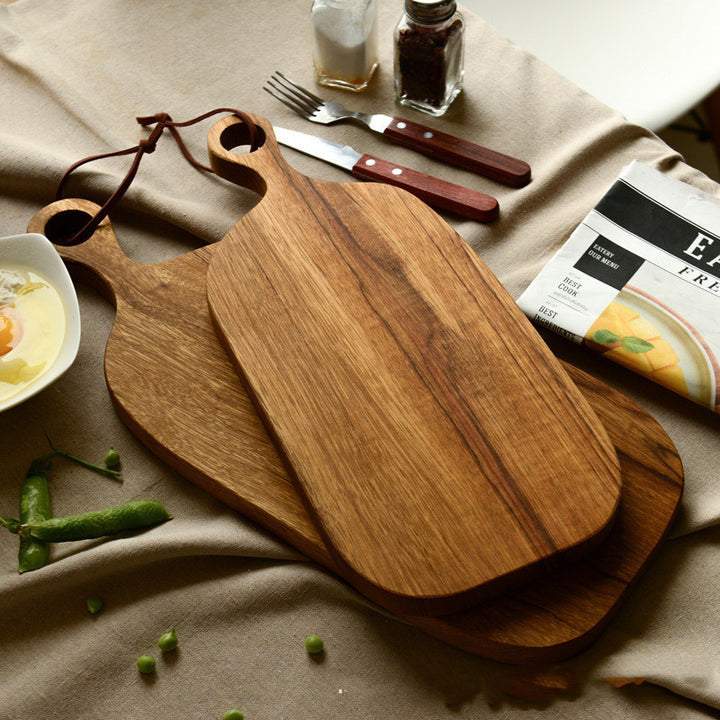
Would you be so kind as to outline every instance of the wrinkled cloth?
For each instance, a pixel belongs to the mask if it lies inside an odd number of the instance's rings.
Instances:
[[[15,516],[20,485],[31,460],[47,451],[47,435],[56,446],[99,461],[111,444],[122,454],[122,483],[57,458],[50,473],[54,514],[65,515],[149,496],[166,503],[175,519],[143,533],[55,546],[46,568],[18,576],[17,538],[2,532],[0,549],[0,720],[216,717],[235,707],[249,718],[525,718],[528,710],[497,693],[514,670],[456,649],[387,614],[326,571],[171,470],[134,437],[115,413],[104,381],[103,354],[115,310],[93,290],[78,285],[83,337],[76,362],[60,380],[27,402],[0,415],[0,515]],[[444,117],[432,120],[395,107],[392,94],[392,28],[402,9],[399,0],[380,3],[380,67],[367,92],[353,95],[323,90],[359,110],[401,114],[528,161],[534,178],[526,188],[512,189],[392,145],[356,125],[311,126],[261,90],[264,82],[276,68],[312,88],[309,3],[278,0],[274,3],[162,0],[149,4],[131,0],[20,0],[0,8],[0,237],[24,232],[31,217],[52,199],[63,172],[85,156],[131,147],[147,135],[134,118],[165,111],[181,122],[216,107],[236,107],[290,128],[315,133],[498,197],[501,219],[488,225],[446,217],[516,299],[630,160],[636,159],[717,196],[720,188],[650,132],[633,125],[496,32],[480,18],[467,14],[465,88]],[[720,712],[720,675],[718,668],[720,588],[720,451],[718,417],[558,338],[549,340],[555,352],[635,399],[661,423],[677,447],[685,468],[685,493],[674,531],[605,633],[590,649],[563,663],[580,681],[576,693],[548,700],[537,715],[558,718],[700,718]],[[259,201],[254,194],[189,166],[167,136],[144,158],[135,181],[111,218],[126,255],[139,262],[156,263],[217,240]],[[71,178],[66,194],[103,202],[121,182],[130,160],[116,157],[85,166]],[[343,171],[286,150],[285,158],[302,173],[331,181],[352,181]],[[213,120],[182,131],[189,150],[206,162],[205,135]],[[156,638],[173,626],[181,641],[175,653],[161,655]],[[327,651],[316,662],[303,649],[304,636],[321,634]],[[154,676],[139,676],[134,660],[145,653],[159,658]],[[103,598],[103,612],[91,618],[84,606],[89,594]],[[647,683],[616,690],[607,678],[645,678]]]

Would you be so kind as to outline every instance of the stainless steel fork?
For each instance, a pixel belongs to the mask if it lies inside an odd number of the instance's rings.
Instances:
[[[531,179],[530,165],[523,161],[403,118],[379,114],[370,114],[348,110],[340,103],[325,100],[288,78],[280,72],[275,71],[262,89],[303,117],[311,121],[325,125],[346,121],[360,123],[391,141],[443,161],[514,187],[526,185]]]
[[[276,71],[267,82],[263,89],[284,104],[310,121],[322,124],[329,124],[345,121],[356,121],[376,132],[383,133],[392,121],[392,117],[380,114],[369,114],[348,110],[340,103],[324,100],[286,77],[280,72]]]

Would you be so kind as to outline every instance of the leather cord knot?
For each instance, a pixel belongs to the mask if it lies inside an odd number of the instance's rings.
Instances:
[[[155,151],[158,141],[162,135],[166,127],[171,126],[173,122],[171,116],[167,113],[162,112],[152,116],[138,117],[136,119],[139,124],[144,127],[155,124],[149,136],[138,143],[138,148],[142,149],[144,153],[151,153]]]
[[[154,152],[160,138],[166,129],[170,132],[178,147],[190,164],[198,170],[213,173],[212,168],[197,161],[186,147],[177,128],[184,127],[197,123],[215,114],[223,112],[237,116],[247,125],[250,139],[250,152],[254,151],[259,145],[260,135],[255,124],[247,113],[229,108],[218,108],[190,120],[182,122],[175,122],[168,113],[162,112],[149,116],[136,117],[137,122],[144,127],[153,126],[148,137],[140,140],[137,145],[123,150],[89,156],[71,165],[61,178],[56,194],[56,200],[61,200],[66,183],[71,173],[86,163],[100,159],[135,154],[132,164],[121,184],[85,226],[69,240],[68,244],[78,244],[88,239],[125,193],[134,179],[143,156]]]

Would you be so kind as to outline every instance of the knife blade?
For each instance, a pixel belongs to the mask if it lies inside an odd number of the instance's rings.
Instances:
[[[333,142],[313,135],[274,126],[275,137],[280,144],[347,170],[359,179],[386,183],[405,189],[436,209],[445,210],[481,222],[489,222],[497,218],[499,211],[498,201],[489,195],[446,181],[371,155],[361,153],[349,146]]]

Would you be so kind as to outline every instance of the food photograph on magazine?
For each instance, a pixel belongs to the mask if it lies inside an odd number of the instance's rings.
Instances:
[[[594,350],[613,361],[715,412],[720,408],[720,329],[716,320],[720,305],[720,200],[637,162],[632,162],[520,297],[519,305],[534,322]]]

